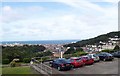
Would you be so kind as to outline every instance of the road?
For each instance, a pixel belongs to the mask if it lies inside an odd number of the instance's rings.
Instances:
[[[52,69],[52,73],[55,74],[118,74],[118,58],[116,58],[112,61],[105,61],[107,62],[102,61],[95,63],[92,65],[87,65],[82,67],[76,68],[70,69],[72,70],[64,71],[58,71],[57,69],[53,68]],[[47,62],[45,64],[49,65]]]

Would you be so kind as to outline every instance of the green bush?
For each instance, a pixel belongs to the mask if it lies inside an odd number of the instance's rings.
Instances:
[[[66,50],[64,54],[71,54],[75,52],[75,51],[73,47],[70,47],[67,51]]]
[[[85,52],[81,52],[80,55],[80,56],[89,54]]]
[[[13,60],[10,64],[11,67],[16,67],[21,66],[21,64],[14,61]]]
[[[75,53],[71,56],[76,57],[80,56],[78,55],[80,54]]]
[[[68,58],[72,57],[72,54],[67,54],[63,55],[64,58]]]
[[[16,63],[15,61],[12,61],[10,64],[11,67],[15,67]]]
[[[30,63],[31,59],[29,58],[24,58],[23,61],[25,63]]]
[[[106,49],[101,51],[104,52],[111,53],[113,51],[109,49]]]
[[[74,53],[73,56],[78,57],[83,55],[87,55],[87,53],[85,52],[76,52],[78,53]]]
[[[43,57],[42,60],[44,61],[50,59],[47,57]]]
[[[102,50],[102,52],[108,52],[108,54],[110,50],[108,49],[104,49],[106,50]]]
[[[37,61],[42,62],[49,60],[51,59],[48,57],[43,57],[41,58]]]
[[[117,45],[116,45],[113,50],[120,50],[120,47]]]
[[[3,59],[2,62],[2,64],[9,64],[10,63],[9,59]]]
[[[110,50],[111,51],[108,53],[112,53],[116,51],[114,50]]]
[[[18,67],[22,65],[20,63],[16,63],[15,66]]]

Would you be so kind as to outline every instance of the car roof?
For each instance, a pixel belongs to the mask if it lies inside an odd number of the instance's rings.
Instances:
[[[69,59],[80,59],[77,57],[72,57]]]
[[[104,52],[99,53],[101,54],[112,55],[110,53]]]
[[[64,58],[57,58],[59,59],[54,59],[57,60],[67,60]]]
[[[116,52],[120,52],[120,51],[116,51]]]
[[[105,52],[101,52],[101,54],[111,54],[106,52]]]
[[[93,55],[97,53],[90,53],[92,54],[87,54],[89,55]]]
[[[103,53],[108,53],[106,52],[100,52]]]
[[[86,55],[84,56],[80,56],[83,57],[89,57]]]

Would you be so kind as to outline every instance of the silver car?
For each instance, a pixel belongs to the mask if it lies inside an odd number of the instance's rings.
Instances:
[[[100,57],[95,54],[88,54],[89,57],[93,58],[95,62],[97,62],[101,59],[98,58]]]

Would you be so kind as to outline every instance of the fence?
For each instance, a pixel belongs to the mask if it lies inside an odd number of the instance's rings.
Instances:
[[[32,65],[32,69],[33,68],[39,72],[40,73],[51,75],[52,73],[52,68],[49,66],[43,63],[41,63],[37,60],[35,60],[36,63]]]
[[[39,63],[41,64],[37,64],[39,68],[48,74],[52,74],[52,68],[47,65],[43,63]]]

